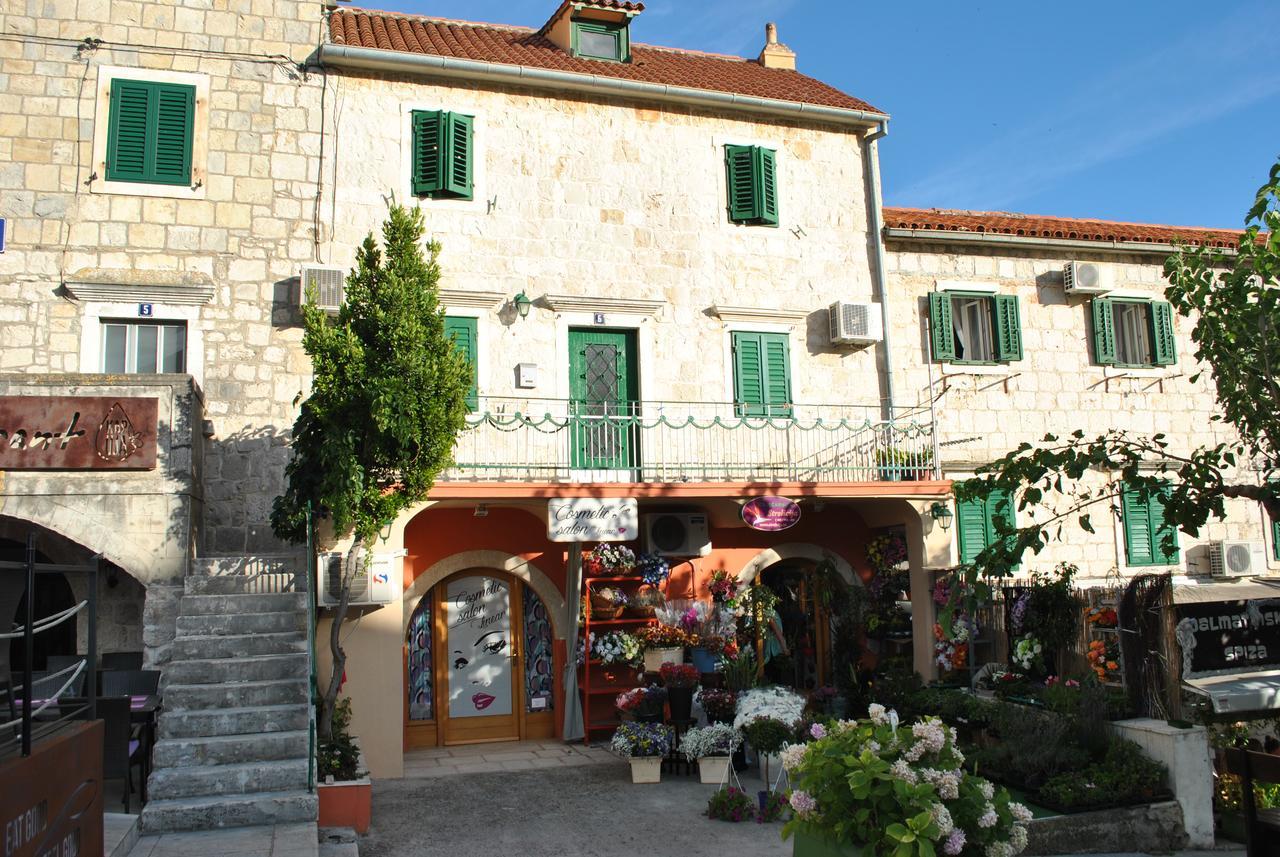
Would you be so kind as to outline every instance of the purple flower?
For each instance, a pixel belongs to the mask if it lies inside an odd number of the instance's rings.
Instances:
[[[966,838],[965,832],[959,828],[955,828],[947,837],[944,843],[943,848],[944,853],[953,857],[960,854],[965,844]]]
[[[809,730],[811,737],[815,739],[822,739],[827,733],[825,727],[820,723],[814,723]]]

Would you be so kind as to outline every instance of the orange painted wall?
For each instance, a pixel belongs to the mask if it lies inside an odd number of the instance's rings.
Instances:
[[[476,517],[470,508],[429,510],[416,516],[405,528],[404,542],[410,573],[405,582],[406,587],[420,574],[441,560],[460,552],[478,550],[496,550],[519,556],[541,569],[563,595],[565,585],[566,557],[565,545],[549,542],[546,537],[546,524],[536,516],[521,509],[490,507],[487,517]]]

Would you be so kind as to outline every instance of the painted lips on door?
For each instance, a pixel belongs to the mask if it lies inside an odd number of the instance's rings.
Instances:
[[[477,692],[472,697],[472,702],[476,709],[482,711],[486,709],[495,701],[495,697],[489,694],[482,692]]]

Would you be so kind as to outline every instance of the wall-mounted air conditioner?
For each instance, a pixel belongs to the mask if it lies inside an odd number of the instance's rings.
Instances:
[[[1209,543],[1210,570],[1213,577],[1242,577],[1266,574],[1266,566],[1264,548],[1261,542],[1224,540]]]
[[[378,605],[392,603],[402,592],[403,551],[384,553],[374,553],[365,568],[358,569],[353,579],[349,602],[351,606]],[[341,597],[342,565],[346,553],[322,553],[319,558],[319,579],[317,587],[317,604],[322,607],[336,607]]]
[[[1105,265],[1089,262],[1068,262],[1064,268],[1064,287],[1067,295],[1096,295],[1112,291],[1115,287],[1113,270]]]
[[[643,516],[643,533],[647,551],[663,556],[682,557],[705,556],[709,554],[712,547],[709,536],[708,517],[702,513],[655,513]]]
[[[882,338],[882,317],[879,305],[838,301],[829,306],[829,336],[831,344],[862,344],[880,342]]]
[[[344,302],[346,271],[340,267],[312,265],[302,265],[299,285],[298,304],[300,306],[312,300],[321,309],[329,313],[337,313]]]

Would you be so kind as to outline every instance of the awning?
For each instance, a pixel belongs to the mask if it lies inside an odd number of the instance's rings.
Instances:
[[[1242,601],[1280,597],[1280,580],[1239,579],[1232,581],[1214,581],[1210,583],[1176,583],[1173,587],[1173,603],[1178,604],[1229,601]]]
[[[1188,688],[1209,697],[1215,713],[1237,713],[1280,709],[1280,670],[1263,670],[1251,672],[1231,673],[1184,680]]]

